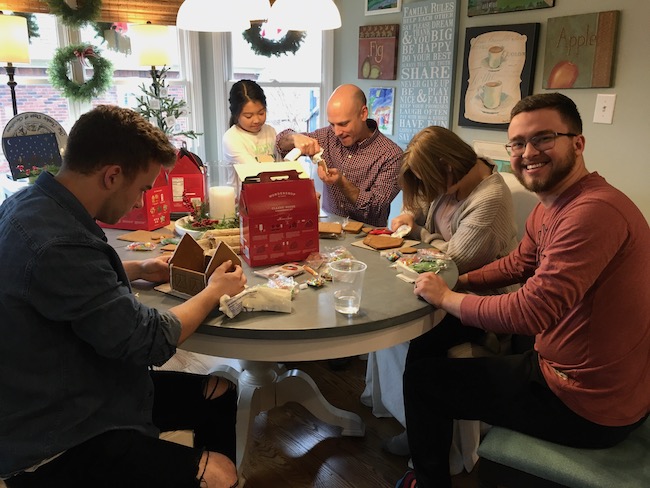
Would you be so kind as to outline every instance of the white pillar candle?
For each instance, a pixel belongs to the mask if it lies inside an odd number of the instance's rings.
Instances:
[[[235,217],[235,189],[230,186],[218,186],[209,188],[209,216],[213,219],[229,219]]]

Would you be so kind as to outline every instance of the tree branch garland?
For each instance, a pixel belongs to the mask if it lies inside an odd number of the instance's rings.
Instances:
[[[281,40],[277,41],[265,38],[261,35],[262,23],[253,23],[250,28],[242,32],[242,36],[250,45],[252,49],[256,54],[268,57],[274,56],[278,57],[282,54],[290,52],[294,54],[298,51],[306,35],[304,31],[289,31]]]
[[[95,31],[95,39],[99,39],[102,46],[105,44],[107,49],[129,55],[132,53],[131,46],[131,39],[125,34],[128,30],[128,24],[120,22],[91,22],[90,25]],[[109,30],[111,34],[108,37],[106,34]]]
[[[28,33],[28,37],[31,44],[31,39],[40,37],[39,27],[34,14],[32,13],[28,13],[14,12],[13,15],[24,17],[27,21]]]
[[[89,101],[103,93],[111,86],[112,82],[113,67],[111,62],[105,58],[99,56],[99,52],[94,46],[85,44],[77,44],[57,49],[48,70],[50,81],[53,86],[63,91],[64,96],[73,100],[84,101]],[[68,78],[68,62],[77,60],[78,60],[85,69],[85,61],[89,62],[93,69],[93,77],[89,80],[80,84]]]
[[[102,0],[81,0],[77,2],[77,9],[71,7],[63,0],[46,0],[51,13],[59,17],[62,23],[68,26],[75,27],[80,27],[95,20],[98,16],[100,12],[102,4]]]

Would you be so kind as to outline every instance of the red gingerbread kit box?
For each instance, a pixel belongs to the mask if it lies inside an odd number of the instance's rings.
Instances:
[[[168,173],[162,168],[151,189],[144,192],[142,208],[134,208],[126,214],[115,224],[109,224],[97,221],[100,226],[106,228],[113,228],[129,230],[151,230],[158,229],[170,224],[171,205],[171,192],[168,182]]]
[[[298,177],[298,171],[267,172],[261,173],[255,177],[248,177],[243,181],[239,204],[241,244],[241,254],[251,267],[271,265],[304,260],[312,253],[319,251],[318,213],[319,209],[313,180]]]
[[[186,148],[181,148],[178,153],[176,162],[169,174],[169,184],[171,192],[171,213],[176,214],[187,215],[190,210],[184,203],[184,196],[187,201],[195,203],[199,201],[202,203],[206,203],[206,172],[204,164],[196,154],[189,152]]]

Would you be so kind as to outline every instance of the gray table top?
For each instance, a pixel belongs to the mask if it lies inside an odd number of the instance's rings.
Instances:
[[[433,312],[435,308],[413,294],[413,285],[399,279],[397,270],[391,267],[392,263],[376,251],[356,247],[351,244],[362,239],[359,235],[347,234],[342,240],[320,239],[320,252],[343,245],[357,259],[368,264],[359,314],[350,316],[337,313],[334,309],[331,287],[301,289],[292,301],[292,313],[260,312],[243,312],[231,319],[216,310],[208,316],[204,324],[198,329],[197,333],[221,337],[273,340],[300,340],[347,336],[352,340],[355,335],[378,331],[419,319]],[[153,285],[145,282],[134,282],[133,287],[142,302],[149,306],[162,310],[166,310],[180,303],[182,299],[153,289]],[[116,239],[124,230],[105,229],[107,237],[123,260],[139,260],[157,256],[159,252],[130,251],[125,247],[130,243]],[[440,273],[450,286],[454,286],[459,274],[453,262],[451,266]],[[256,276],[244,261],[243,266],[249,286],[265,283],[267,279]],[[295,278],[299,283],[308,280],[312,276],[306,273]]]

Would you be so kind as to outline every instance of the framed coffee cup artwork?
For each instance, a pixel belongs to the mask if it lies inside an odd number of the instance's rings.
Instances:
[[[466,32],[459,119],[458,124],[462,126],[478,127],[487,129],[506,130],[510,119],[510,111],[518,101],[532,93],[535,64],[540,23],[510,25],[475,27],[467,28]]]

